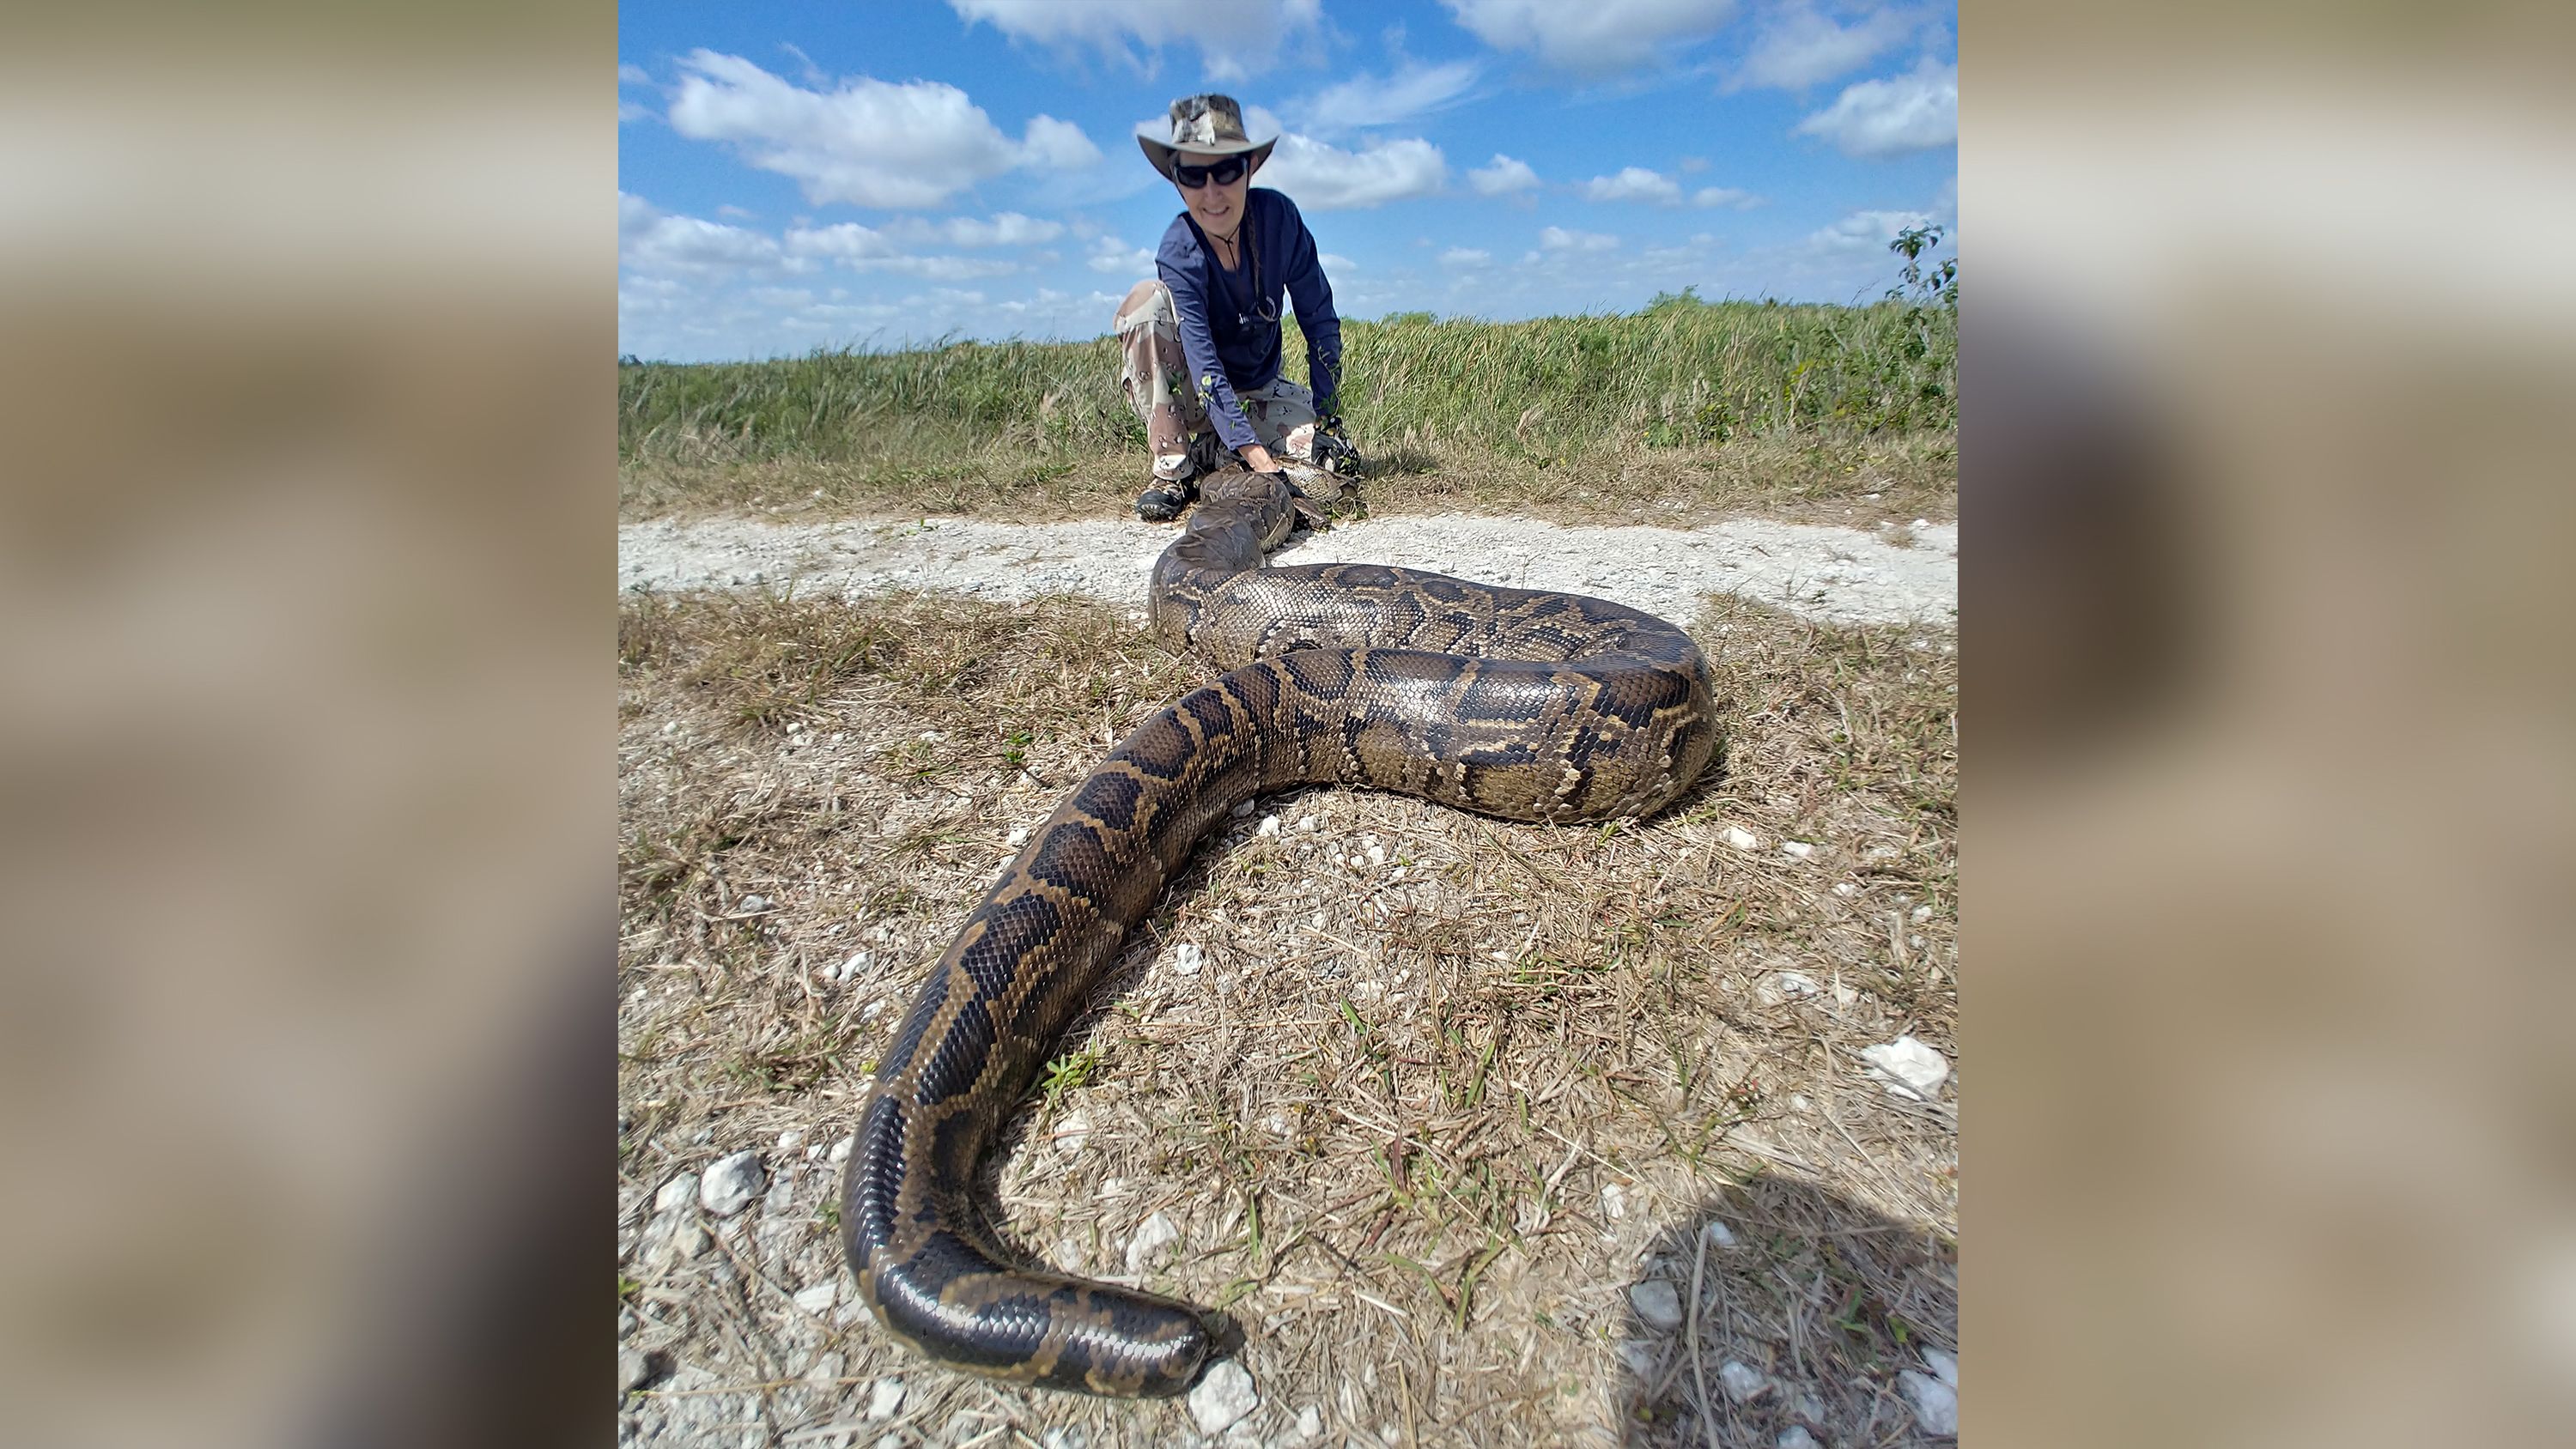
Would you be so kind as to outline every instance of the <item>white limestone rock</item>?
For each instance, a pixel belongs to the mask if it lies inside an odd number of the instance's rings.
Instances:
[[[681,1209],[698,1196],[699,1180],[697,1173],[683,1172],[666,1182],[655,1195],[655,1210],[657,1214],[669,1214]]]
[[[1168,1214],[1158,1210],[1141,1223],[1129,1241],[1126,1254],[1127,1271],[1131,1274],[1140,1274],[1171,1256],[1181,1237],[1180,1230]]]
[[[1721,1365],[1718,1375],[1722,1389],[1728,1398],[1739,1403],[1748,1402],[1769,1391],[1772,1386],[1769,1376],[1761,1371],[1739,1361],[1729,1360]]]
[[[1200,1433],[1212,1435],[1222,1433],[1257,1408],[1259,1401],[1253,1380],[1247,1371],[1233,1359],[1222,1359],[1210,1367],[1187,1397],[1187,1407]]]
[[[1898,1379],[1899,1387],[1922,1431],[1929,1435],[1955,1437],[1958,1431],[1958,1400],[1956,1388],[1935,1376],[1909,1369],[1899,1372]]]
[[[1927,1102],[1935,1099],[1950,1070],[1947,1060],[1935,1049],[1908,1034],[1892,1042],[1865,1048],[1860,1055],[1892,1094]]]
[[[1629,1301],[1640,1321],[1650,1328],[1668,1333],[1682,1325],[1684,1315],[1677,1291],[1672,1283],[1659,1279],[1650,1279],[1632,1286],[1628,1292]]]
[[[739,1212],[762,1193],[766,1179],[757,1150],[747,1150],[722,1157],[708,1169],[699,1186],[699,1203],[704,1210],[718,1217],[729,1217]]]

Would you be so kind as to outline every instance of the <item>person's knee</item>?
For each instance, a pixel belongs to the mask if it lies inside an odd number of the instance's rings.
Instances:
[[[1158,279],[1148,279],[1135,285],[1121,302],[1113,321],[1113,330],[1122,334],[1158,322],[1171,323],[1176,317],[1176,306],[1167,285]]]

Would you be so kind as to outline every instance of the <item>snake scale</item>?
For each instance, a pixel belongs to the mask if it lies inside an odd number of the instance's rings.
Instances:
[[[1109,1395],[1171,1395],[1190,1387],[1224,1322],[1182,1301],[1014,1264],[983,1227],[971,1193],[981,1159],[1098,980],[1199,841],[1255,795],[1310,783],[1365,784],[1509,819],[1556,821],[1650,815],[1684,790],[1711,756],[1718,739],[1705,660],[1682,629],[1628,607],[1576,595],[1508,589],[1376,564],[1263,567],[1294,521],[1291,491],[1273,475],[1221,473],[1153,571],[1148,610],[1157,639],[1228,671],[1142,723],[1048,816],[927,975],[880,1064],[842,1183],[841,1234],[863,1297],[893,1336],[946,1365],[995,1378]]]

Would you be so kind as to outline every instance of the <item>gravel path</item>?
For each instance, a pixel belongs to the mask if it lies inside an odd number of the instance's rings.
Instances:
[[[1826,623],[1956,625],[1957,526],[1933,523],[1877,532],[1741,518],[1707,528],[1569,527],[1525,519],[1440,514],[1358,521],[1296,539],[1272,558],[1277,564],[1369,560],[1521,587],[1570,591],[1614,600],[1686,624],[1698,613],[1702,594],[1729,593]],[[1177,527],[1111,519],[1023,525],[965,519],[859,520],[817,525],[788,525],[735,518],[624,524],[619,529],[619,587],[649,591],[784,585],[856,595],[884,589],[941,589],[1000,600],[1074,591],[1129,606],[1140,614],[1144,579]]]

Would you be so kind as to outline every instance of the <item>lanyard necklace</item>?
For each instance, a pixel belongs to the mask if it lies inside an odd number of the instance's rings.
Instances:
[[[1237,329],[1248,329],[1256,319],[1264,323],[1276,323],[1279,319],[1278,307],[1268,300],[1262,286],[1257,246],[1245,234],[1250,222],[1247,214],[1232,237],[1223,238],[1229,245],[1237,247],[1238,259],[1246,261],[1251,300],[1250,311],[1237,307]],[[1233,287],[1224,281],[1224,269],[1219,265],[1217,281],[1230,301],[1235,295]],[[1204,247],[1211,264],[1217,262],[1214,247]],[[1203,242],[1210,240],[1208,233],[1199,229]],[[1198,226],[1194,218],[1191,223],[1195,230]]]

